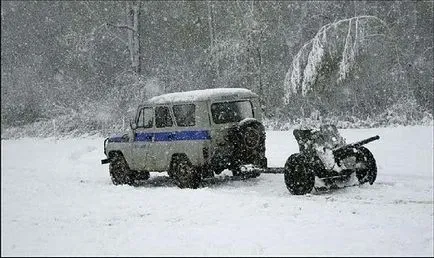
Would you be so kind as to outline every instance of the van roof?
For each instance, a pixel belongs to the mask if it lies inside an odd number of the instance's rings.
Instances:
[[[259,96],[250,90],[243,88],[212,88],[214,89],[195,90],[191,91],[179,92],[170,93],[156,96],[148,100],[145,104],[162,104],[182,102],[193,102],[211,100],[230,100],[246,98],[254,98]]]

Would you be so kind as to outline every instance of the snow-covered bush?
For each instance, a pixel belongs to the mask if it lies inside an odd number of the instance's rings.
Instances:
[[[314,109],[310,114],[303,115],[299,113],[299,116],[286,116],[281,113],[279,118],[266,118],[263,125],[269,130],[291,130],[296,128],[311,127],[318,127],[322,124],[334,124],[339,128],[371,128],[386,127],[409,126],[419,125],[428,126],[433,126],[433,115],[417,105],[416,99],[412,96],[408,96],[407,98],[402,98],[384,111],[376,115],[361,117],[349,113],[347,114],[323,114],[319,111]]]

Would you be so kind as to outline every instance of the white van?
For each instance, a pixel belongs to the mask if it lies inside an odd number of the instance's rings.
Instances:
[[[267,168],[267,161],[265,154],[265,129],[261,122],[261,110],[259,104],[258,95],[247,89],[237,88],[218,88],[211,89],[172,93],[157,96],[150,99],[138,107],[135,118],[128,133],[108,138],[104,141],[104,152],[107,157],[102,163],[110,163],[109,171],[113,184],[130,184],[137,180],[145,180],[149,178],[149,172],[167,172],[169,176],[173,178],[179,187],[195,188],[199,187],[202,178],[212,177],[226,169],[231,170],[234,175],[241,175],[249,177],[255,177],[260,176],[258,172],[249,173],[240,168],[247,165],[259,168]]]

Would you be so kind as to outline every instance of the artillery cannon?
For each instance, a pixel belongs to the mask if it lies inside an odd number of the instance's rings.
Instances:
[[[293,154],[287,159],[283,170],[285,183],[288,189],[292,194],[301,195],[311,192],[314,187],[324,188],[330,188],[341,182],[348,182],[353,174],[355,175],[360,185],[368,182],[373,185],[377,175],[377,169],[376,162],[372,154],[364,145],[368,143],[379,139],[378,135],[366,139],[355,143],[347,144],[334,125],[322,125],[319,130],[315,129],[295,129],[293,132],[299,146],[299,153]]]

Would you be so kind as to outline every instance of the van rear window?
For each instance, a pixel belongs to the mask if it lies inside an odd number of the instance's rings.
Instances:
[[[246,100],[247,101],[237,101],[227,102],[215,103],[211,105],[212,116],[214,123],[219,124],[235,122],[238,122],[246,118],[253,118],[253,114],[252,105],[250,101]]]
[[[173,125],[172,118],[170,114],[169,108],[165,106],[160,106],[155,108],[155,123],[157,128],[170,127]]]

